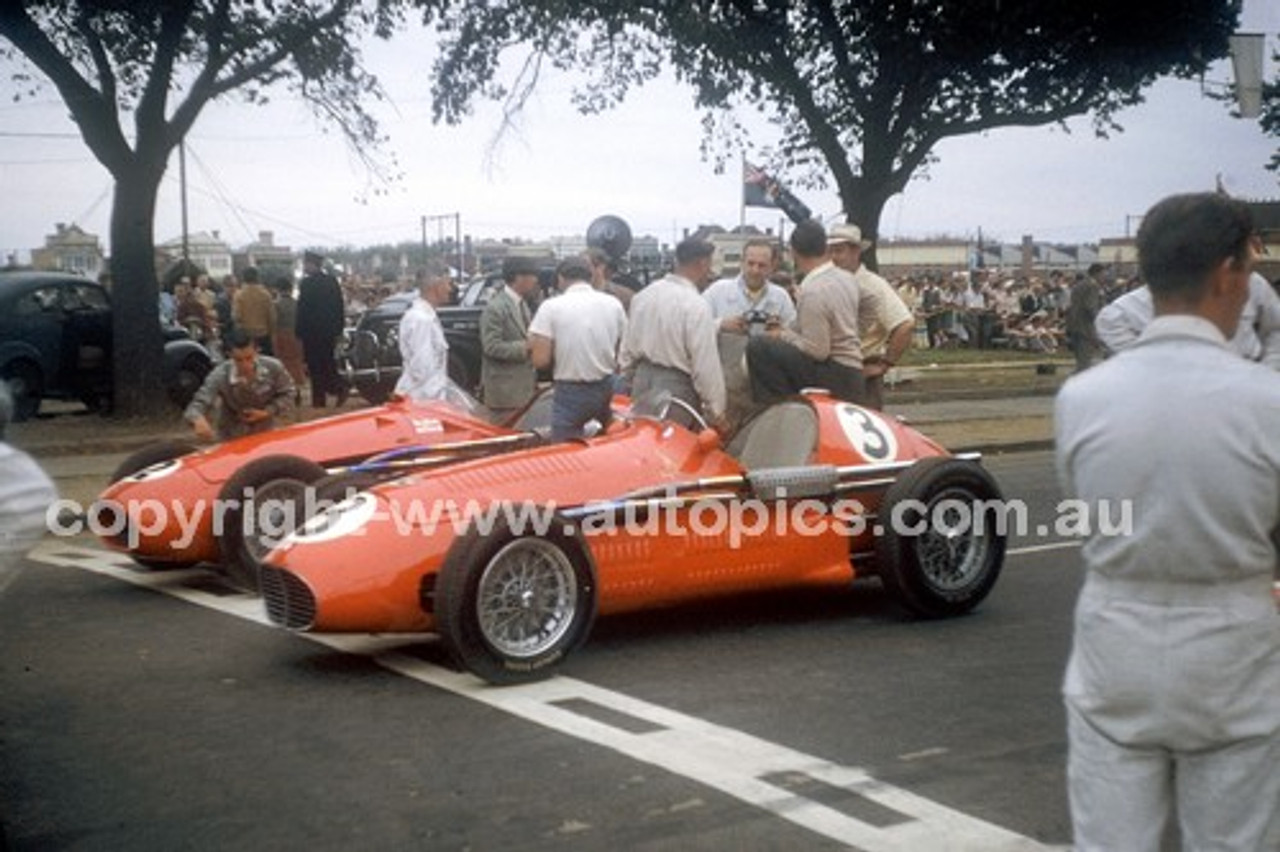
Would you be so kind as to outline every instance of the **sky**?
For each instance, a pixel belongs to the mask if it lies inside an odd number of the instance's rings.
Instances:
[[[604,213],[622,216],[634,231],[670,244],[700,224],[737,225],[743,220],[738,163],[720,173],[699,153],[703,130],[690,91],[664,77],[632,93],[622,106],[596,116],[580,116],[569,103],[570,77],[545,78],[527,108],[497,148],[490,146],[501,119],[497,104],[480,103],[463,126],[432,125],[428,90],[432,45],[421,31],[366,48],[366,63],[380,78],[392,102],[376,110],[403,178],[378,195],[367,193],[368,175],[337,132],[325,130],[300,103],[281,92],[266,108],[221,101],[206,108],[187,140],[189,230],[216,232],[236,249],[270,230],[278,246],[360,246],[421,240],[425,216],[428,240],[452,235],[457,213],[463,235],[536,239],[583,233],[592,219]],[[1264,168],[1280,142],[1263,134],[1256,120],[1232,118],[1226,104],[1204,96],[1201,82],[1169,79],[1147,90],[1147,102],[1117,114],[1124,131],[1100,141],[1084,117],[1060,127],[1003,129],[944,141],[934,149],[939,160],[886,205],[881,219],[881,239],[947,236],[1016,242],[1025,234],[1050,243],[1086,243],[1133,232],[1141,213],[1166,194],[1223,187],[1237,197],[1280,200],[1280,177]],[[74,223],[107,242],[112,180],[84,146],[51,85],[33,100],[12,101],[11,65],[0,64],[0,262],[15,253],[24,262],[58,223]],[[1239,31],[1267,34],[1266,78],[1280,74],[1270,56],[1280,45],[1280,2],[1247,0]],[[176,153],[163,182],[156,217],[158,243],[181,234],[181,196]],[[828,221],[843,217],[836,193],[796,189],[797,195]],[[747,208],[744,222],[776,230],[782,224],[777,210]],[[746,144],[757,149],[774,141],[769,127],[746,116],[751,132]],[[1221,62],[1205,74],[1208,89],[1231,80],[1230,63]]]

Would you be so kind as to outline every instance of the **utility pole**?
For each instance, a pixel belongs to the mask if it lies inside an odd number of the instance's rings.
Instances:
[[[184,273],[189,274],[190,270],[188,227],[188,206],[186,172],[185,141],[180,141],[179,147],[180,206],[181,210],[182,238],[182,256]]]

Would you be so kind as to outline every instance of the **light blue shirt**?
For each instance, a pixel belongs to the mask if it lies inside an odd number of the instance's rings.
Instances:
[[[734,278],[720,279],[709,286],[702,295],[711,308],[713,316],[717,320],[747,315],[752,311],[759,311],[777,319],[785,327],[793,327],[796,316],[796,309],[790,296],[782,287],[769,282],[765,282],[763,294],[757,299],[752,299],[742,275]]]

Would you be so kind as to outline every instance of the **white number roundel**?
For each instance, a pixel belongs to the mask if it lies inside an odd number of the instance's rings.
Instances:
[[[896,459],[899,449],[894,431],[880,414],[851,404],[844,404],[837,407],[837,416],[842,429],[852,448],[868,461],[874,463],[887,462]]]

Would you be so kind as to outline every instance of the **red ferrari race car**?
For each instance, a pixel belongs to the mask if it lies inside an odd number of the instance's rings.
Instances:
[[[797,586],[841,587],[866,574],[879,574],[887,591],[910,612],[929,618],[967,613],[989,594],[1002,568],[1006,541],[999,488],[974,455],[954,457],[935,442],[889,417],[815,392],[769,406],[742,427],[725,447],[713,430],[694,431],[673,421],[671,404],[656,418],[623,418],[597,437],[460,463],[428,476],[410,475],[375,486],[309,519],[266,556],[260,576],[269,620],[291,630],[317,632],[436,632],[458,664],[492,683],[511,683],[545,677],[585,638],[596,616],[737,593]]]
[[[536,433],[524,430],[548,406],[537,400],[512,427],[497,426],[457,405],[441,402],[419,403],[400,401],[231,440],[203,450],[182,442],[164,442],[146,447],[126,459],[113,474],[112,482],[91,508],[92,528],[109,547],[129,554],[138,563],[151,568],[176,568],[202,563],[219,563],[235,584],[256,590],[257,562],[283,534],[301,522],[302,517],[266,516],[245,510],[256,505],[281,505],[280,498],[295,495],[299,484],[313,486],[312,492],[321,502],[406,469],[434,466],[538,442]]]

